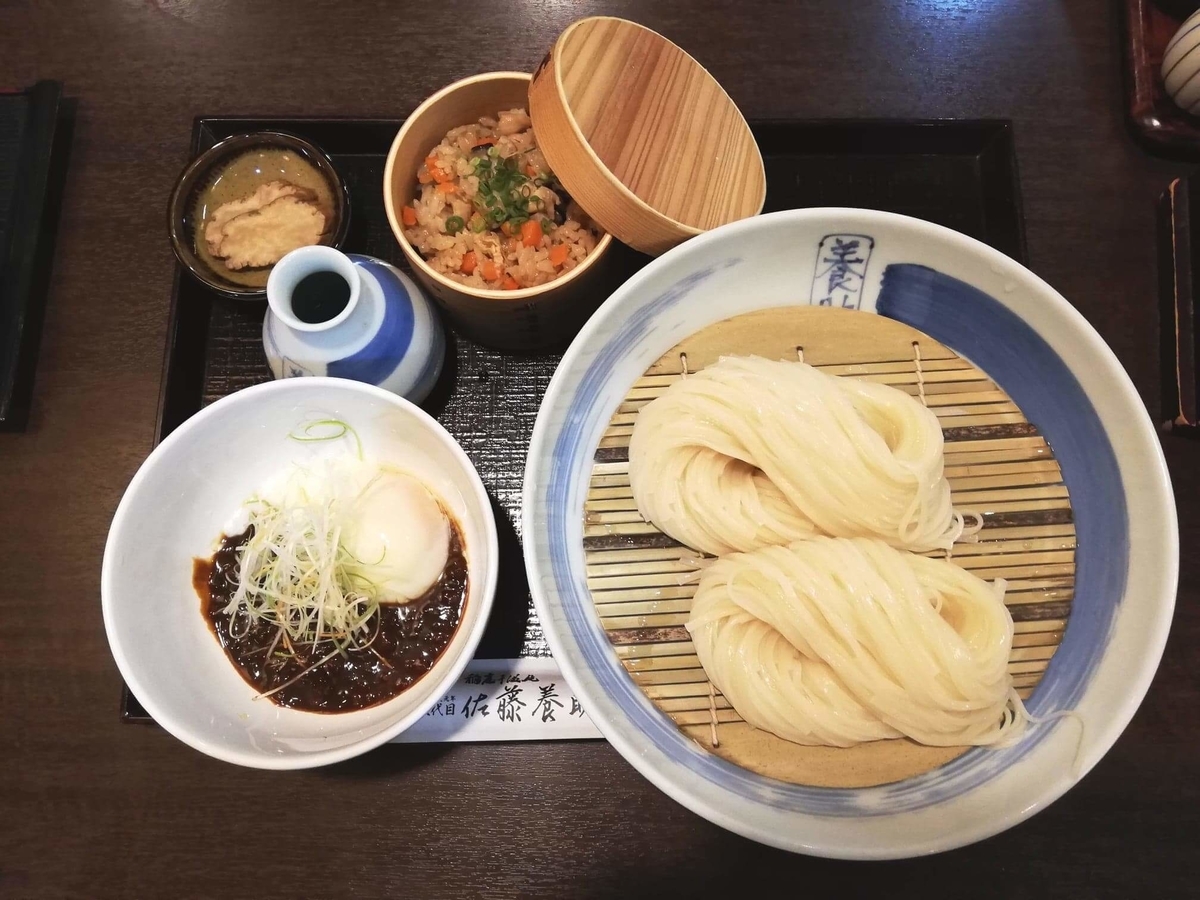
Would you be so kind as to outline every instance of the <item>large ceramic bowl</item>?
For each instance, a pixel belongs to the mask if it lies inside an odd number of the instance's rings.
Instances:
[[[1109,750],[1134,713],[1158,665],[1172,616],[1178,568],[1178,532],[1168,475],[1155,432],[1137,393],[1109,348],[1076,310],[1047,284],[1003,254],[963,235],[911,218],[861,210],[815,209],[777,213],[731,224],[686,242],[646,267],[603,304],[570,347],[548,390],[533,434],[524,487],[525,554],[535,603],[554,655],[600,731],[639,771],[675,799],[715,823],[759,841],[794,851],[846,858],[895,858],[936,852],[973,842],[1012,826],[1061,796]],[[977,749],[923,776],[863,790],[802,787],[760,776],[709,754],[656,709],[626,674],[603,631],[588,595],[581,532],[592,457],[610,417],[630,386],[652,362],[686,336],[729,316],[762,308],[823,302],[875,312],[911,325],[973,361],[991,375],[1051,442],[1073,500],[1078,545],[1076,593],[1064,640],[1027,707],[1037,717],[1074,709],[1085,722],[1082,739],[1076,719],[1059,717],[1032,728],[1019,744],[1003,750]]]
[[[185,422],[155,449],[135,475],[116,511],[105,550],[101,586],[104,621],[113,655],[131,691],[159,724],[192,747],[229,762],[263,768],[286,769],[322,765],[351,757],[386,742],[420,718],[457,679],[472,656],[487,621],[496,585],[498,556],[495,524],[490,502],[470,461],[447,431],[418,407],[380,388],[343,379],[316,377],[278,381],[248,388],[217,401]],[[354,427],[367,458],[396,465],[417,475],[444,501],[462,528],[469,581],[467,602],[458,630],[437,662],[419,681],[393,699],[366,709],[336,715],[284,709],[262,698],[240,677],[211,632],[192,584],[192,558],[211,556],[215,540],[243,501],[286,465],[329,452],[326,444],[294,441],[288,437],[307,422],[336,418]]]

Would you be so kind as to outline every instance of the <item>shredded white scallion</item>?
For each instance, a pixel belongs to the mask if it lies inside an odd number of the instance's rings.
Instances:
[[[223,612],[231,616],[230,630],[233,637],[242,637],[260,623],[278,627],[282,641],[289,649],[330,640],[342,649],[369,637],[369,622],[380,606],[374,585],[359,573],[361,565],[340,543],[344,507],[348,505],[335,496],[298,505],[276,505],[260,499],[252,502],[249,509],[252,532],[240,555],[236,591]]]
[[[238,640],[262,625],[276,630],[266,649],[267,657],[293,658],[307,665],[300,675],[260,696],[277,692],[341,652],[369,647],[377,632],[380,595],[377,586],[363,574],[364,562],[347,550],[340,541],[347,522],[352,520],[358,498],[371,486],[353,488],[353,469],[345,458],[323,460],[310,467],[297,467],[290,472],[277,497],[254,497],[246,503],[251,534],[239,553],[236,590],[222,612],[229,616],[230,636]],[[299,441],[333,441],[352,435],[361,461],[362,445],[353,429],[338,420],[326,419],[312,422],[290,437]]]

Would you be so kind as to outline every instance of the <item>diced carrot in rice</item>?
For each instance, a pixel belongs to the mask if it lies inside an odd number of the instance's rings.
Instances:
[[[531,219],[521,225],[520,233],[522,243],[528,247],[535,247],[541,242],[543,235],[543,231],[541,225],[537,220]]]

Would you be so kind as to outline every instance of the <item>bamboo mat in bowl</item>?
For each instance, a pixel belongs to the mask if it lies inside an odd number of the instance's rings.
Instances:
[[[636,510],[628,477],[628,443],[638,411],[679,379],[728,355],[758,355],[773,359],[800,359],[826,372],[889,384],[921,399],[938,416],[945,436],[945,463],[955,508],[982,514],[984,528],[975,539],[956,543],[950,559],[985,580],[1004,578],[1015,631],[1009,668],[1021,697],[1031,696],[1061,640],[1070,612],[1075,576],[1075,535],[1070,498],[1050,446],[1007,395],[980,369],[924,334],[891,319],[868,313],[807,306],[756,311],[714,324],[672,347],[633,384],[598,445],[584,516],[584,545],[589,586],[597,613],[621,662],[647,697],[702,746],[748,769],[795,783],[845,787],[887,783],[927,771],[960,755],[969,748],[930,748],[903,739],[875,742],[847,749],[797,746],[749,726],[705,677],[685,627],[694,590],[697,555],[644,521]]]

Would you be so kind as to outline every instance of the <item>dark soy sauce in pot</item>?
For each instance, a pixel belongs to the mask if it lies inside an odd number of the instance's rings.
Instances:
[[[291,302],[292,310],[297,319],[307,324],[319,324],[334,318],[342,312],[348,304],[351,291],[350,286],[341,274],[331,271],[316,271],[307,275],[298,282],[292,293]]]

